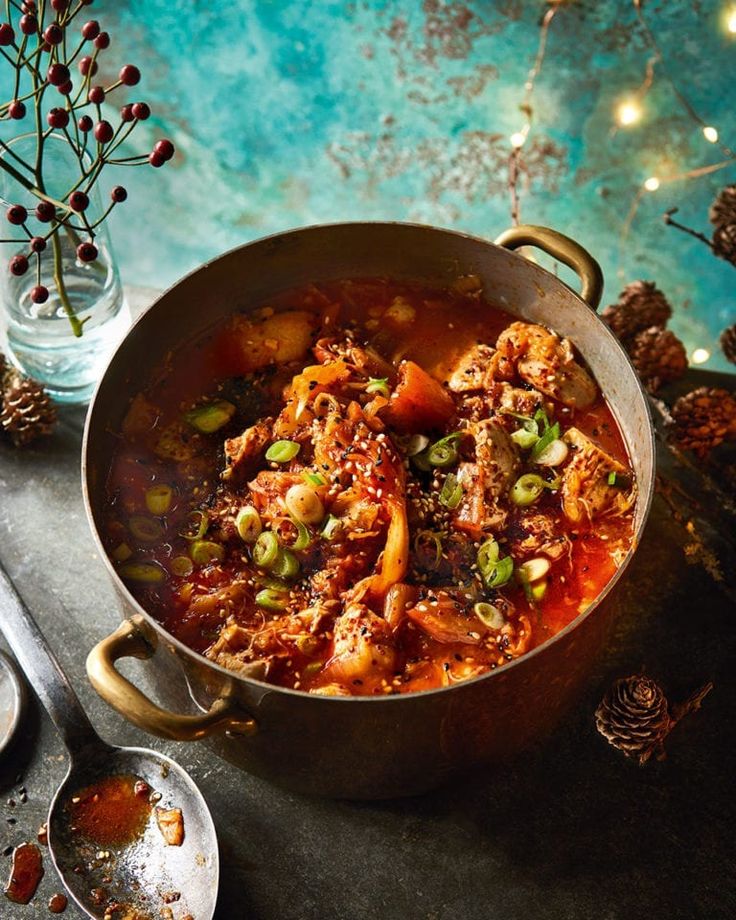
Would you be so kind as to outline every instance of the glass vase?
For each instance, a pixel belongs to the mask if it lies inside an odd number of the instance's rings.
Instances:
[[[4,322],[4,349],[10,360],[26,374],[41,382],[57,401],[69,403],[84,403],[88,401],[112,351],[128,327],[130,320],[107,228],[104,223],[95,229],[95,244],[99,254],[93,262],[83,262],[77,258],[77,246],[88,239],[87,234],[59,226],[56,246],[50,238],[38,264],[27,243],[6,243],[0,249],[0,305]],[[44,142],[42,175],[46,194],[62,199],[80,178],[80,163],[64,136],[51,134]],[[27,228],[32,235],[45,236],[52,225],[38,221],[33,211],[39,200],[15,178],[0,167],[0,203],[3,213],[10,204],[22,204],[28,211]],[[0,159],[8,161],[23,175],[29,174],[18,165],[17,157],[28,163],[35,163],[37,139],[35,133],[14,138],[0,154]],[[92,223],[103,213],[99,192],[96,184],[89,194],[89,206],[84,216]],[[59,292],[58,277],[62,280],[70,304],[77,318],[83,322],[81,335],[76,335]],[[8,263],[15,254],[27,255],[29,262],[29,271],[18,277],[9,272]],[[46,302],[38,304],[31,301],[31,291],[39,283],[50,291]],[[24,235],[21,227],[14,227],[4,221],[3,237]],[[84,165],[88,170],[90,162],[88,157]]]

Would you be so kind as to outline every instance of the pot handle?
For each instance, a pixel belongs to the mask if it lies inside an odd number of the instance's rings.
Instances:
[[[93,687],[106,703],[139,728],[157,736],[178,741],[198,740],[218,732],[228,731],[249,736],[257,731],[257,723],[235,703],[232,697],[226,694],[214,701],[207,712],[195,715],[178,714],[159,707],[116,670],[115,663],[123,657],[134,657],[144,660],[150,659],[155,651],[156,634],[149,639],[144,631],[146,625],[138,616],[125,621],[111,634],[97,644],[88,655],[86,666],[89,679]]]
[[[573,269],[582,281],[581,298],[594,310],[599,306],[603,289],[603,275],[599,264],[578,242],[563,234],[546,227],[531,225],[521,225],[507,229],[495,240],[495,244],[511,250],[527,245],[535,246]]]

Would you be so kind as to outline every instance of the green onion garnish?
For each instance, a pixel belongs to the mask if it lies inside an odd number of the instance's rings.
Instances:
[[[490,538],[480,546],[477,555],[477,562],[478,568],[485,579],[489,572],[496,566],[499,556],[499,546],[496,540]]]
[[[221,561],[224,556],[224,549],[222,545],[213,541],[203,540],[196,540],[191,544],[189,552],[192,560],[198,565],[206,565],[212,562]]]
[[[287,589],[268,588],[258,592],[255,597],[255,603],[259,606],[266,609],[274,611],[281,611],[287,608],[288,600],[288,593]]]
[[[127,543],[123,542],[116,547],[110,554],[112,559],[117,562],[124,562],[132,556],[133,552]]]
[[[299,452],[300,448],[300,444],[296,442],[288,440],[278,440],[269,447],[265,454],[266,460],[278,463],[286,463],[293,459]]]
[[[323,486],[326,484],[324,479],[318,474],[308,470],[304,470],[302,473],[302,477],[310,484],[316,486]]]
[[[189,540],[195,540],[203,538],[208,528],[209,520],[207,512],[202,510],[194,510],[188,515],[185,527],[179,534]]]
[[[486,627],[496,630],[501,629],[505,622],[503,615],[497,606],[484,602],[479,602],[474,605],[473,609],[475,614],[478,618]]]
[[[321,537],[327,541],[331,541],[336,538],[343,525],[339,518],[329,513],[320,533]]]
[[[426,435],[420,434],[414,434],[408,440],[406,448],[406,454],[410,457],[414,457],[424,451],[428,447],[430,440]]]
[[[453,510],[459,505],[463,495],[463,487],[458,481],[457,476],[453,473],[448,473],[446,477],[439,495],[439,500],[441,504],[451,510]]]
[[[143,563],[127,562],[120,566],[118,571],[122,578],[131,581],[150,584],[159,583],[165,579],[165,573],[159,566],[153,563]]]
[[[431,467],[443,468],[456,464],[459,458],[459,454],[457,448],[458,442],[464,437],[465,433],[461,431],[453,433],[441,439],[430,446],[427,450],[427,461]]]
[[[236,407],[231,403],[224,400],[219,400],[215,402],[193,408],[184,414],[184,418],[192,427],[205,434],[213,433],[227,424],[236,412]]]
[[[193,564],[190,558],[182,555],[173,558],[169,565],[170,570],[175,576],[185,577],[191,574],[193,570]]]
[[[546,428],[544,432],[532,447],[531,454],[532,461],[538,458],[549,445],[560,437],[560,425],[556,421],[554,424]]]
[[[484,579],[488,588],[496,588],[505,585],[510,579],[513,573],[514,565],[511,555],[497,561],[493,569],[489,571],[488,576]]]
[[[306,549],[311,544],[311,536],[309,531],[305,524],[292,517],[291,520],[297,530],[297,539],[292,545],[292,549],[299,551]]]
[[[279,544],[276,535],[270,531],[265,531],[260,534],[253,547],[252,556],[254,564],[260,568],[270,568],[277,559],[279,551]]]
[[[511,501],[518,506],[523,507],[531,504],[539,498],[545,487],[545,482],[540,475],[528,473],[521,476],[513,485],[510,494]]]
[[[282,547],[278,552],[276,560],[271,565],[271,571],[278,577],[288,580],[293,578],[299,573],[300,567],[299,561],[292,551]]]
[[[607,482],[609,486],[615,486],[616,484],[617,475],[615,471],[613,471],[609,473]]]
[[[510,436],[511,440],[524,450],[528,449],[532,447],[537,443],[539,439],[538,435],[523,427],[513,432]]]
[[[262,524],[260,516],[257,510],[252,506],[244,506],[238,513],[235,519],[235,525],[239,535],[246,543],[255,543],[262,530]]]
[[[388,384],[388,378],[370,378],[366,387],[366,393],[371,394],[378,394],[388,398],[390,394],[390,390]]]
[[[165,531],[163,526],[158,520],[142,515],[134,515],[129,520],[129,529],[135,538],[142,542],[153,543],[162,537]]]
[[[145,499],[146,505],[150,513],[154,515],[159,516],[166,514],[170,508],[173,497],[173,491],[171,487],[164,484],[151,486],[145,493]]]
[[[432,568],[436,569],[439,565],[442,558],[442,543],[440,535],[430,530],[423,530],[416,534],[414,542],[414,549],[417,556],[430,554],[425,552],[428,548],[432,552],[434,557],[431,561]]]

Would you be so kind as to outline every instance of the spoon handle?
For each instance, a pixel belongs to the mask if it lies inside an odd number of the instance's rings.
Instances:
[[[91,744],[98,745],[102,744],[81,705],[77,696],[31,615],[6,573],[0,565],[0,627],[19,664],[58,730],[67,748],[72,755]]]

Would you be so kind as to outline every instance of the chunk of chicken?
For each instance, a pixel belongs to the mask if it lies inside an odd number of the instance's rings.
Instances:
[[[491,408],[513,413],[529,417],[533,417],[535,413],[544,403],[544,396],[535,389],[524,389],[505,382],[501,382],[494,385],[489,394],[489,404]],[[519,423],[512,418],[513,427],[517,428]]]
[[[448,386],[451,391],[461,393],[487,389],[492,382],[492,360],[495,350],[490,346],[483,344],[475,344],[460,356],[449,374]]]
[[[458,468],[458,481],[463,489],[463,496],[455,514],[455,523],[458,528],[468,533],[477,540],[485,530],[504,525],[507,513],[503,507],[505,497],[518,471],[519,461],[516,448],[506,432],[493,420],[486,419],[472,424],[466,429],[474,436],[476,462],[462,462]]]
[[[604,512],[621,513],[632,506],[634,499],[634,489],[631,483],[629,470],[607,453],[578,429],[573,427],[565,432],[563,439],[570,449],[570,458],[563,471],[561,491],[563,511],[570,521],[577,523],[586,518],[591,521],[595,516]],[[616,481],[612,484],[608,482],[613,473]]]
[[[522,379],[546,395],[563,402],[567,407],[584,408],[593,403],[597,395],[596,384],[587,372],[575,359],[572,345],[568,339],[564,339],[540,325],[515,322],[500,334],[497,343],[497,350],[503,357],[516,362],[517,372]]]
[[[511,552],[514,557],[524,557],[540,554],[547,556],[550,560],[557,560],[568,552],[571,546],[569,537],[556,531],[555,523],[552,517],[543,513],[531,513],[525,515],[515,524],[510,528],[507,534],[511,542]]]
[[[233,483],[251,473],[256,462],[261,459],[261,455],[272,438],[272,419],[264,419],[244,431],[241,435],[226,440],[224,446],[225,459],[227,465],[220,477],[225,481]]]
[[[334,627],[333,654],[325,666],[324,672],[330,680],[345,683],[376,676],[390,676],[396,664],[396,652],[390,627],[386,621],[361,604],[353,603],[336,619]]]

